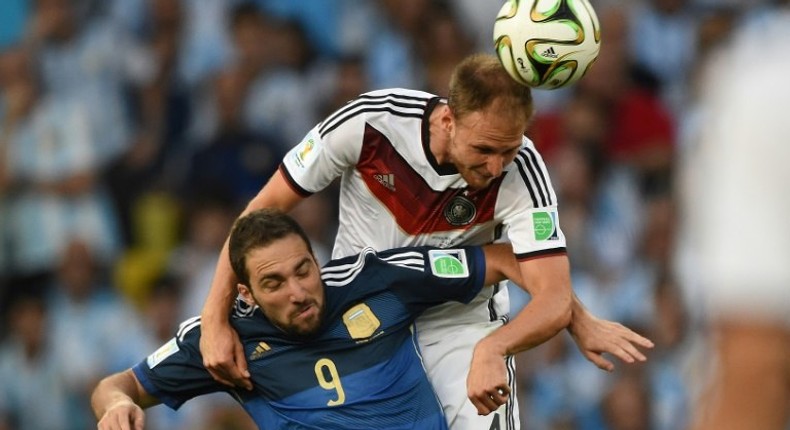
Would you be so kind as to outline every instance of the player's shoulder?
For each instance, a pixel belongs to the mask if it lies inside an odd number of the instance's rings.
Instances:
[[[421,246],[406,246],[377,251],[370,247],[366,247],[359,254],[329,261],[322,269],[322,278],[325,282],[342,278],[347,278],[363,272],[367,269],[377,272],[391,270],[395,271],[408,270],[423,272],[430,268],[432,262],[444,256],[453,255],[464,255],[468,252],[474,253],[480,247],[474,246],[464,246],[453,249],[446,249],[423,245]]]
[[[344,286],[352,282],[362,271],[366,265],[367,256],[375,255],[377,252],[368,246],[357,254],[345,257],[333,259],[326,263],[321,270],[321,278],[325,285],[331,287]]]
[[[431,100],[438,97],[431,93],[423,91],[397,87],[391,88],[379,89],[366,92],[358,96],[356,100],[365,100],[391,97],[389,98],[408,100],[419,103],[426,103]]]
[[[416,120],[421,122],[433,100],[439,100],[438,96],[422,91],[399,88],[390,88],[371,91],[361,94],[338,109],[318,125],[318,133],[323,138],[337,130],[341,133],[348,133],[348,129],[343,128],[344,124],[355,124],[349,129],[359,131],[356,125],[365,124],[371,125],[382,131],[407,127]]]
[[[523,201],[526,197],[531,203],[531,207],[543,207],[556,205],[556,196],[553,188],[548,170],[541,155],[531,140],[525,137],[521,148],[513,161],[505,169],[507,173],[502,183],[501,192],[501,199],[509,206],[517,205],[517,201]]]
[[[370,247],[366,247],[359,253],[355,255],[332,260],[323,266],[321,273],[322,279],[327,286],[338,286],[347,285],[357,278],[371,275],[375,272],[380,275],[381,271],[403,269],[424,270],[426,263],[427,247],[407,247],[397,248],[381,251],[377,251]]]
[[[381,125],[385,125],[400,121],[408,121],[414,119],[422,119],[432,102],[440,98],[435,95],[422,91],[403,88],[390,88],[371,91],[361,94],[334,115],[347,117],[364,114],[368,121],[380,120]]]
[[[522,145],[513,162],[508,165],[505,169],[507,171],[515,171],[519,172],[534,170],[532,171],[538,170],[542,171],[546,170],[546,167],[542,157],[532,141],[524,135]]]

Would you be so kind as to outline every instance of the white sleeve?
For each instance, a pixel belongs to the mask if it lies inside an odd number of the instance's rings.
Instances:
[[[289,151],[284,158],[282,164],[284,173],[292,186],[296,187],[300,194],[309,195],[325,188],[336,178],[340,176],[346,171],[355,167],[361,152],[365,122],[364,115],[355,115],[331,127],[327,127],[328,119],[315,127],[304,137],[302,141]]]
[[[507,233],[519,260],[547,254],[564,253],[566,244],[564,235],[560,227],[557,206],[557,199],[544,163],[540,155],[529,140],[525,138],[525,145],[514,160],[513,165],[503,180],[496,207],[507,228]]]

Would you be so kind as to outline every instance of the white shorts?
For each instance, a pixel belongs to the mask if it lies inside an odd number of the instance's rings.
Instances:
[[[517,400],[515,365],[513,357],[507,357],[506,364],[511,391],[508,401],[496,411],[486,416],[480,416],[467,396],[466,377],[468,373],[475,344],[481,339],[503,324],[502,320],[491,322],[458,325],[436,329],[431,329],[429,333],[421,333],[418,319],[417,329],[419,344],[428,376],[441,403],[451,430],[515,430],[519,429],[519,420]]]

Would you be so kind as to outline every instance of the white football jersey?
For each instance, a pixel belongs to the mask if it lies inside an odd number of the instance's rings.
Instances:
[[[559,226],[556,197],[542,159],[529,139],[525,137],[523,147],[513,163],[506,167],[503,174],[485,189],[471,190],[454,166],[438,165],[430,150],[429,118],[433,110],[444,99],[428,93],[403,89],[388,89],[366,93],[345,105],[311,130],[304,139],[285,156],[281,171],[295,191],[304,196],[323,190],[337,177],[341,177],[339,227],[332,258],[352,255],[367,247],[381,250],[402,246],[428,245],[442,247],[487,244],[507,235],[519,260],[565,252],[565,238]],[[508,310],[506,291],[503,287],[483,290],[478,298],[469,305],[449,303],[429,311],[420,321],[420,330],[501,318]]]

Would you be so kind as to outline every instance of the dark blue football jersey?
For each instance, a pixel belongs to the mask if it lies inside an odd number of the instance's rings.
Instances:
[[[147,391],[174,409],[193,396],[225,390],[239,401],[261,429],[446,429],[447,425],[442,410],[424,371],[412,324],[416,317],[428,307],[452,300],[467,303],[478,293],[484,282],[485,262],[481,248],[436,249],[421,247],[377,252],[367,248],[357,256],[332,261],[323,268],[321,277],[325,287],[326,307],[320,330],[309,340],[290,338],[270,323],[259,309],[254,309],[246,316],[235,316],[231,320],[243,343],[254,387],[253,391],[233,390],[214,381],[203,366],[199,348],[200,320],[196,317],[182,323],[174,338],[132,369]]]

